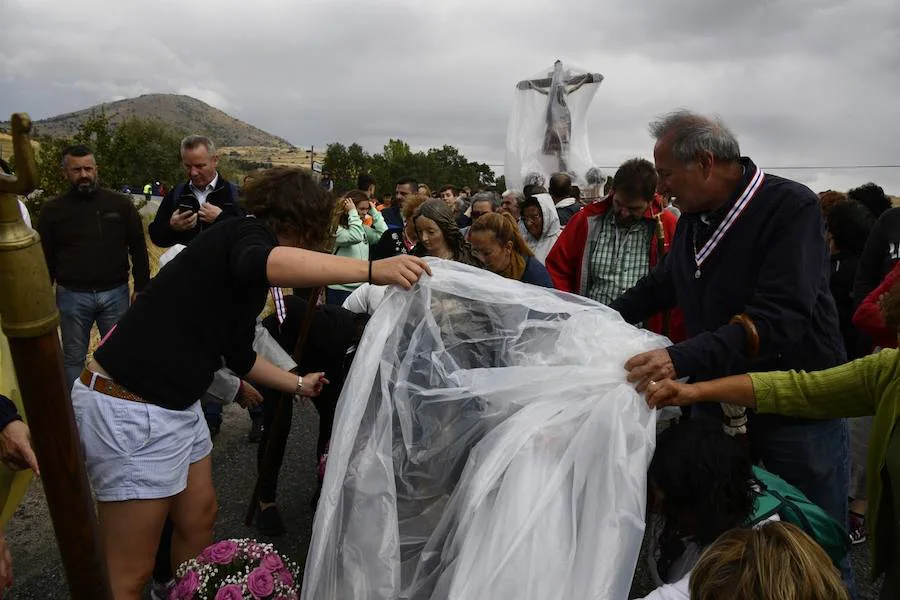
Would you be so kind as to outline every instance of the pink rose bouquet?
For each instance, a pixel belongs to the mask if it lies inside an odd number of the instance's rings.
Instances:
[[[271,544],[266,544],[247,539],[231,539],[217,542],[208,547],[196,558],[181,564],[177,570],[177,580],[168,600],[297,600],[299,596],[295,581],[299,581],[299,568],[297,564],[280,556]]]

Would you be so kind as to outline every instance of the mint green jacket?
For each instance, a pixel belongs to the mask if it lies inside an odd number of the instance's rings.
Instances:
[[[334,254],[341,256],[363,260],[369,260],[369,246],[378,242],[383,234],[388,228],[380,212],[372,209],[369,214],[373,217],[373,223],[371,227],[363,225],[360,215],[355,211],[351,211],[348,216],[348,226],[344,227],[339,225],[335,233],[335,247]],[[328,288],[339,290],[352,291],[363,282],[351,284],[339,285],[332,285]]]

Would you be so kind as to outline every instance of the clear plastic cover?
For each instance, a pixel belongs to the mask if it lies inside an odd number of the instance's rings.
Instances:
[[[656,414],[625,380],[624,362],[636,353],[669,345],[666,339],[626,324],[613,310],[583,298],[517,282],[462,264],[430,259],[433,273],[408,292],[392,287],[368,324],[338,405],[326,473],[305,570],[302,598],[309,600],[360,598],[373,599],[616,599],[627,598],[644,531],[647,468],[655,444]]]
[[[591,73],[573,65],[557,61],[555,65],[517,83],[513,107],[508,126],[504,172],[507,188],[522,190],[525,182],[542,178],[546,182],[554,172],[569,172],[580,187],[588,186],[587,172],[595,166],[590,152],[587,128],[587,111],[603,78],[599,73]]]

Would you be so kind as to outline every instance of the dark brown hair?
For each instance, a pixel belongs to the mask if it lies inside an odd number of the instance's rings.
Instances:
[[[847,201],[847,194],[838,191],[828,190],[819,194],[820,205],[824,215],[827,218],[832,208],[841,203]]]
[[[247,211],[266,224],[275,234],[295,238],[300,248],[312,250],[322,250],[329,237],[332,203],[328,193],[319,186],[306,171],[296,168],[280,166],[252,174],[245,180],[242,192],[243,201]]]
[[[526,243],[519,231],[519,228],[512,216],[506,213],[487,213],[478,218],[471,226],[470,233],[483,232],[491,232],[502,247],[509,242],[513,242],[513,250],[524,257],[528,257],[533,256],[533,253]]]

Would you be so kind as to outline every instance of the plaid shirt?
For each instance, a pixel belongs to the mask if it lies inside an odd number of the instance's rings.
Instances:
[[[649,273],[649,245],[651,241],[652,232],[643,219],[626,228],[617,225],[612,210],[602,216],[599,231],[589,242],[590,261],[587,276],[586,296],[607,306]]]

